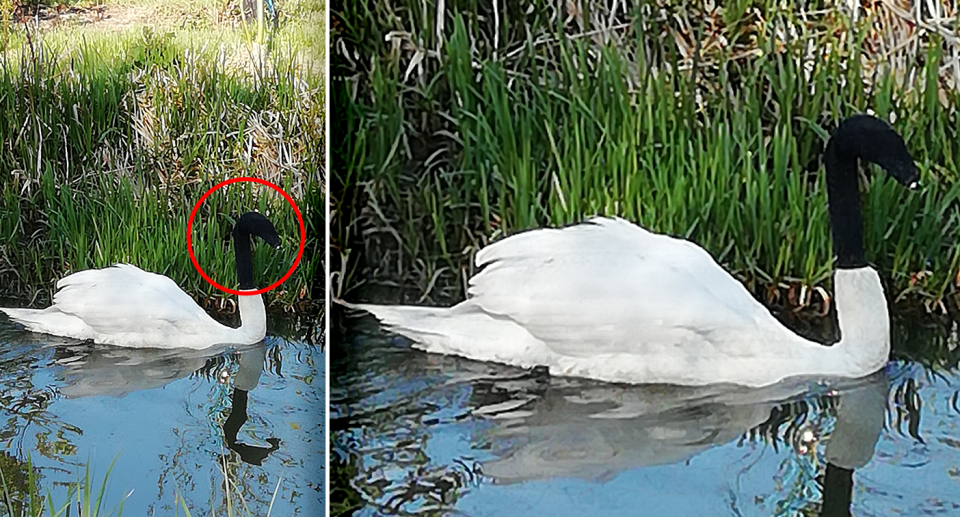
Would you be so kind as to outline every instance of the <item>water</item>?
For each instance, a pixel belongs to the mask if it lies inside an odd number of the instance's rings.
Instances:
[[[868,379],[839,382],[794,381],[758,391],[732,387],[688,388],[661,386],[636,387],[548,377],[540,373],[411,350],[405,341],[380,332],[370,318],[348,321],[349,328],[332,342],[331,386],[332,484],[341,488],[342,508],[356,508],[356,515],[411,514],[491,516],[566,515],[653,515],[694,516],[845,515],[848,510],[859,516],[912,515],[960,515],[960,376],[952,367],[958,363],[956,339],[950,328],[895,324],[894,343],[899,355],[924,353],[926,366],[910,360],[898,360]]]
[[[272,319],[273,327],[262,344],[238,349],[197,351],[141,350],[78,343],[74,341],[16,330],[5,318],[0,325],[0,396],[2,400],[0,469],[15,500],[27,490],[28,460],[38,475],[41,494],[49,490],[56,506],[68,499],[67,483],[83,478],[89,467],[95,496],[111,465],[102,510],[114,509],[122,499],[122,515],[184,515],[180,497],[194,515],[227,515],[227,497],[234,512],[245,504],[251,515],[266,515],[272,501],[271,515],[323,515],[324,502],[324,356],[320,345],[319,318],[303,316],[299,322]]]

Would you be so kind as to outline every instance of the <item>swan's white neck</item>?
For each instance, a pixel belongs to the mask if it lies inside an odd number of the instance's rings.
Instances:
[[[847,469],[857,469],[867,464],[873,457],[878,440],[884,427],[888,390],[888,379],[885,372],[881,370],[866,383],[841,393],[836,414],[835,428],[826,445],[825,455],[829,463]]]
[[[878,273],[869,266],[855,269],[837,269],[834,278],[835,299],[841,336],[840,341],[831,347],[835,352],[835,356],[829,360],[836,361],[835,367],[839,369],[838,373],[849,376],[862,376],[880,369],[888,361],[890,350],[890,339],[889,316],[886,300]]]
[[[266,315],[265,308],[261,294],[251,295],[238,296],[238,309],[240,314],[241,324],[239,328],[235,329],[240,343],[249,344],[258,342],[264,339],[266,331]]]

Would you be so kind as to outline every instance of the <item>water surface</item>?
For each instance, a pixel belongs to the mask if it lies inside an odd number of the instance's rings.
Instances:
[[[95,495],[109,467],[103,510],[113,509],[122,499],[122,514],[141,516],[185,514],[177,498],[184,499],[192,515],[225,515],[228,502],[234,509],[246,505],[252,515],[322,515],[324,505],[324,356],[320,342],[319,317],[303,316],[295,321],[270,317],[272,327],[263,343],[247,347],[198,351],[135,349],[88,344],[19,330],[4,318],[0,322],[0,385],[2,408],[0,467],[11,489],[20,494],[26,490],[27,461],[32,462],[42,493],[49,489],[57,505],[67,499],[66,483],[82,478],[89,467]]]
[[[763,516],[776,515],[889,515],[960,515],[960,376],[949,366],[956,365],[956,337],[949,327],[932,329],[898,323],[894,330],[895,348],[927,356],[924,364],[898,359],[873,376],[855,381],[796,380],[759,390],[730,387],[684,388],[665,386],[628,386],[550,377],[542,373],[411,350],[405,340],[380,332],[371,318],[347,321],[349,327],[332,341],[331,382],[332,483],[341,490],[332,500],[360,515],[437,514],[482,516],[579,515]],[[803,332],[817,332],[823,320]]]

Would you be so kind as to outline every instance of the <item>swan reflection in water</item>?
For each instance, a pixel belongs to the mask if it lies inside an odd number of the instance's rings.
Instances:
[[[825,442],[826,475],[822,478],[823,502],[820,515],[829,516],[849,515],[854,470],[870,462],[884,426],[889,379],[884,370],[866,378],[825,383],[795,380],[760,389],[726,386],[699,387],[600,385],[593,383],[533,376],[523,380],[495,381],[490,390],[475,391],[473,396],[483,399],[472,414],[495,424],[478,438],[496,457],[482,464],[483,475],[498,485],[553,478],[609,479],[628,469],[680,463],[713,447],[723,445],[744,436],[761,436],[777,441],[780,428],[786,421],[797,422],[784,408],[820,398],[835,416],[833,431],[828,433],[802,426],[792,434],[794,448],[803,454],[813,449],[819,439]]]
[[[57,391],[64,397],[69,399],[96,396],[108,396],[121,397],[133,392],[161,387],[173,381],[193,375],[212,377],[225,370],[220,368],[225,362],[224,355],[230,351],[239,352],[238,367],[233,377],[230,412],[222,427],[227,447],[237,453],[243,462],[260,466],[271,453],[279,448],[280,440],[274,437],[267,438],[268,446],[255,446],[238,441],[239,430],[247,420],[248,393],[258,386],[268,348],[264,342],[238,348],[216,347],[202,350],[180,349],[123,348],[108,345],[78,344],[74,340],[45,336],[55,348],[54,356],[55,364],[61,368],[58,377],[64,382]]]

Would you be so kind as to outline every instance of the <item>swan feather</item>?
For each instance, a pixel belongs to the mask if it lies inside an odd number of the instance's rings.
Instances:
[[[489,314],[509,317],[560,355],[590,358],[599,354],[642,353],[637,342],[668,342],[678,346],[693,342],[714,344],[716,353],[734,357],[761,355],[770,344],[761,342],[784,339],[783,329],[767,309],[754,299],[743,285],[722,269],[708,252],[687,241],[650,232],[622,219],[594,218],[582,225],[528,232],[495,243],[477,253],[476,264],[484,269],[471,279],[468,294],[476,305]],[[748,330],[756,346],[744,346],[743,332]],[[663,297],[682,292],[681,306]]]

